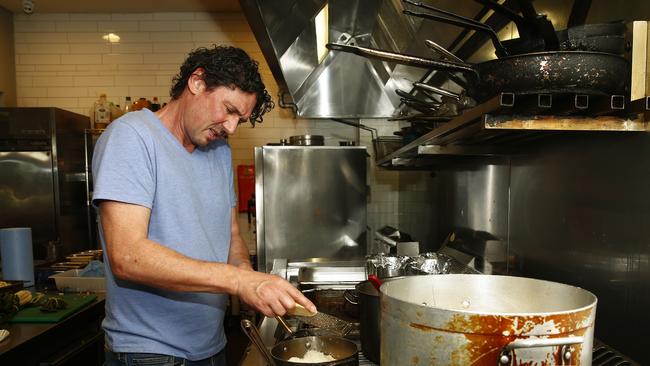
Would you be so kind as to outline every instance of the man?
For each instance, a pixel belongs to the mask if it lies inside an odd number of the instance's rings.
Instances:
[[[298,303],[315,312],[315,306],[289,283],[278,277],[253,271],[248,258],[248,249],[240,236],[236,215],[230,149],[224,137],[234,133],[239,123],[259,121],[274,106],[259,75],[256,63],[242,50],[230,47],[199,48],[189,55],[175,79],[171,91],[171,101],[162,109],[154,113],[146,109],[127,114],[110,124],[97,143],[93,159],[94,192],[93,204],[99,208],[101,240],[107,268],[106,316],[102,324],[106,334],[106,365],[148,364],[225,365],[224,348],[226,341],[222,324],[229,294],[235,295],[267,316],[282,315]]]

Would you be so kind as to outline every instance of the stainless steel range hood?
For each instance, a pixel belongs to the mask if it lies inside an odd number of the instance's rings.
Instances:
[[[435,73],[425,69],[370,59],[341,51],[329,51],[320,62],[317,47],[316,18],[324,7],[328,7],[329,15],[327,42],[373,48],[427,58],[439,58],[425,46],[425,40],[432,40],[469,62],[478,62],[495,57],[493,48],[486,36],[454,26],[407,16],[401,12],[409,6],[399,0],[240,0],[240,5],[280,88],[280,105],[290,104],[294,107],[297,116],[308,118],[388,118],[399,114],[400,98],[394,90],[412,91],[413,82],[423,81],[436,86]],[[513,25],[503,16],[495,16],[476,1],[428,0],[424,3],[490,24],[497,31],[502,40],[517,36]],[[641,0],[630,1],[635,5],[623,13],[609,1],[595,0],[586,23],[608,22],[614,17],[634,19],[633,9],[642,9]],[[548,14],[556,29],[564,29],[572,2],[557,0],[536,0],[535,5],[538,12]],[[512,0],[498,0],[503,6],[511,7]],[[455,85],[443,85],[453,90]],[[516,6],[510,10],[518,11]]]
[[[404,2],[397,0],[240,0],[241,7],[280,88],[280,104],[292,103],[297,116],[308,118],[385,118],[394,116],[401,100],[394,90],[411,91],[413,82],[422,80],[429,70],[369,59],[349,53],[330,51],[319,63],[315,18],[326,5],[329,11],[328,42],[368,47],[429,58],[437,58],[425,45],[424,40],[430,38],[446,47],[463,29],[406,16],[402,12],[405,8]],[[483,7],[472,2],[464,2],[461,7],[456,0],[438,0],[435,5],[472,17]]]
[[[391,116],[399,102],[390,78],[396,67],[380,62],[371,61],[362,57],[341,52],[329,52],[323,60],[319,63],[316,45],[316,27],[314,21],[317,14],[327,5],[329,12],[329,42],[345,43],[363,46],[387,47],[395,51],[404,51],[413,38],[413,27],[401,13],[402,5],[400,1],[362,0],[276,0],[272,1],[256,0],[240,0],[240,4],[254,33],[275,78],[279,85],[285,102],[290,97],[296,108],[296,114],[301,117],[312,118],[382,118]],[[390,27],[392,32],[385,31]]]

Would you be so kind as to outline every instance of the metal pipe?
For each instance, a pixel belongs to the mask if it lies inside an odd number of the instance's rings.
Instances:
[[[343,119],[333,118],[333,121],[347,125],[368,131],[371,133],[372,145],[376,155],[379,151],[378,140],[378,133],[377,129],[366,126],[358,122],[347,121]]]
[[[282,90],[278,92],[278,104],[281,108],[290,109],[293,111],[294,115],[296,115],[298,110],[297,106],[292,100],[291,102],[285,101],[284,96],[289,93],[286,91]]]

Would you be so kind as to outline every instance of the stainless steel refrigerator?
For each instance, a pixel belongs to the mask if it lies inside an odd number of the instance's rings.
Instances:
[[[0,108],[0,228],[9,227],[31,227],[34,257],[38,259],[45,257],[45,245],[51,241],[60,243],[60,254],[64,255],[90,248],[86,210],[86,197],[84,167],[84,129],[88,127],[88,117],[56,108]]]
[[[366,232],[367,228],[366,205],[367,200],[366,165],[367,153],[365,147],[351,146],[266,146],[255,148],[255,176],[257,252],[258,270],[271,272],[273,259],[297,261],[309,258],[350,259],[363,257],[367,252]]]

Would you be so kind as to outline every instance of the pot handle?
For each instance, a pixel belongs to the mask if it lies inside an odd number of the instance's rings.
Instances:
[[[352,290],[348,289],[344,291],[343,296],[345,300],[349,303],[353,305],[358,305],[359,303],[359,296],[358,294],[353,291],[355,290]]]
[[[572,337],[552,338],[526,339],[516,340],[508,344],[502,348],[499,358],[497,362],[497,366],[510,365],[513,358],[511,352],[516,349],[525,348],[550,347],[551,346],[561,346],[561,362],[570,361],[571,359],[573,350],[569,345],[580,344],[584,342],[584,337],[574,336]]]
[[[242,319],[240,324],[243,331],[248,337],[251,341],[258,349],[261,354],[266,360],[267,364],[272,366],[276,366],[273,358],[269,350],[265,346],[259,333],[256,326],[248,319]]]
[[[294,333],[286,322],[282,316],[275,316],[276,320],[277,320],[281,327],[287,335],[289,337],[293,337],[294,335]]]

